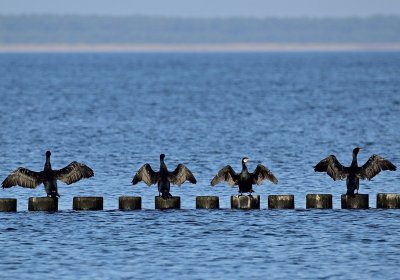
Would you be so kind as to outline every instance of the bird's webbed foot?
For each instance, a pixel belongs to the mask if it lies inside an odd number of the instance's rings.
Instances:
[[[52,194],[47,194],[47,197],[54,199],[57,199],[55,198],[59,197],[61,196],[57,193],[50,193]]]
[[[354,192],[355,191],[347,191],[346,195],[347,195],[353,198],[356,196]]]
[[[167,199],[174,197],[169,193],[163,193],[162,196],[162,198]]]

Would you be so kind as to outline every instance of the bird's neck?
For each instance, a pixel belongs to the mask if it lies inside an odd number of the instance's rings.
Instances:
[[[44,170],[52,170],[52,169],[50,161],[50,157],[46,157],[46,161],[44,166]]]
[[[167,170],[167,167],[163,160],[160,160],[160,170]]]
[[[357,157],[357,153],[353,153],[352,157],[352,161],[351,166],[354,167],[358,167]]]
[[[243,172],[248,172],[248,170],[246,165],[243,161],[242,164],[242,168]]]

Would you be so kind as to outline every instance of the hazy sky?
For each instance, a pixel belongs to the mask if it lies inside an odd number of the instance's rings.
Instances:
[[[238,16],[267,17],[271,16],[278,17],[296,17],[300,16],[319,17],[327,17],[366,16],[379,14],[384,15],[400,15],[400,0],[0,0],[0,14],[42,13],[61,14],[95,14],[118,15],[134,15],[138,14],[147,15],[179,16],[188,17],[221,17]]]

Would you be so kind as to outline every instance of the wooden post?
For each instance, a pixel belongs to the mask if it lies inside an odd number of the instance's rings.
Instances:
[[[73,210],[103,210],[103,197],[74,197],[73,200]]]
[[[268,208],[271,209],[294,209],[294,195],[269,195],[268,198]]]
[[[234,209],[260,209],[260,196],[258,195],[247,196],[245,195],[234,195],[236,196],[231,196],[231,208]]]
[[[341,194],[341,208],[344,209],[368,209],[369,207],[369,198],[368,194],[361,194],[347,195],[343,194],[342,196]]]
[[[46,197],[30,197],[28,203],[28,210],[31,211],[46,211],[53,212],[58,211],[58,198]]]
[[[0,212],[16,212],[17,210],[17,199],[9,198],[0,198]]]
[[[400,209],[400,194],[386,193],[378,193],[377,196],[377,208],[390,209]]]
[[[306,208],[308,209],[312,208],[325,209],[332,209],[332,195],[330,194],[307,194],[306,197]]]
[[[119,209],[122,210],[140,210],[141,208],[142,201],[141,197],[129,196],[122,196],[120,197],[119,198]]]
[[[155,209],[165,210],[166,209],[180,209],[180,198],[179,196],[167,198],[159,197],[161,196],[156,196],[155,199]]]
[[[196,209],[219,209],[219,197],[217,196],[197,196],[196,199]]]

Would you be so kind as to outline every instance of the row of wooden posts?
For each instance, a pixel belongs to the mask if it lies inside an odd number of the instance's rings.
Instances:
[[[30,197],[28,203],[28,211],[58,211],[58,199],[47,197]],[[341,195],[341,209],[369,209],[369,194],[357,194],[353,196],[347,195]],[[73,210],[103,210],[103,197],[73,197]],[[330,194],[306,194],[306,208],[311,209],[315,208],[322,209],[332,209],[332,202],[333,196]],[[260,195],[246,196],[237,196],[231,196],[231,209],[260,209]],[[268,195],[268,209],[295,209],[294,195]],[[400,209],[400,194],[378,193],[376,207],[387,209]],[[142,209],[142,201],[141,197],[133,196],[121,196],[119,199],[119,210],[137,210]],[[219,196],[196,196],[196,209],[219,209]],[[155,197],[155,209],[180,209],[180,196],[168,198]],[[13,212],[17,211],[17,199],[9,198],[0,198],[0,212]]]

